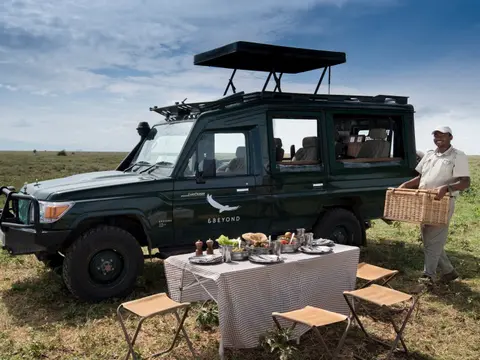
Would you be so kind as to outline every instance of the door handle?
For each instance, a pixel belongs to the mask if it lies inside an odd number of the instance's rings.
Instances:
[[[241,188],[237,189],[238,194],[239,193],[243,192],[247,192],[250,190],[247,188]]]
[[[325,184],[321,183],[314,183],[313,186],[313,188],[323,188],[323,185]]]

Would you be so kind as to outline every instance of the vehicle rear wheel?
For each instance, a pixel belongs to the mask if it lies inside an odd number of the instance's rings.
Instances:
[[[143,270],[144,259],[142,250],[136,239],[128,232],[118,227],[102,225],[91,230],[82,235],[70,246],[65,255],[63,266],[63,278],[67,287],[74,296],[86,301],[99,301],[114,297],[122,297],[127,295],[133,290],[137,277]]]
[[[314,234],[316,238],[321,238],[330,239],[339,244],[359,246],[362,244],[362,235],[363,233],[362,226],[356,216],[352,212],[342,208],[336,208],[326,212],[314,228]]]

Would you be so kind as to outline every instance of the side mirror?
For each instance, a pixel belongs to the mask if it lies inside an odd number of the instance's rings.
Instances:
[[[149,122],[140,122],[137,127],[137,131],[140,136],[142,139],[146,137],[150,131],[151,129],[148,123]]]
[[[197,170],[195,171],[195,175],[196,183],[199,184],[205,184],[205,179],[203,177],[203,173],[201,171]]]
[[[197,183],[205,183],[205,178],[214,178],[216,175],[216,163],[215,159],[203,159],[202,169],[200,171],[199,166],[200,168],[199,164],[197,164],[196,169],[196,177]]]

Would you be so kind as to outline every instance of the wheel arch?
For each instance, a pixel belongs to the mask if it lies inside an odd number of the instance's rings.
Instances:
[[[120,228],[128,232],[137,240],[141,247],[146,246],[151,255],[152,247],[151,239],[148,232],[148,226],[143,216],[135,213],[128,212],[126,213],[104,214],[91,214],[78,218],[73,227],[74,230],[69,234],[62,247],[64,252],[76,239],[87,231],[95,227],[102,225],[108,225]]]

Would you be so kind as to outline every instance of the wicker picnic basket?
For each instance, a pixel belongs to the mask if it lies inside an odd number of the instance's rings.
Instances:
[[[448,223],[450,203],[450,194],[447,193],[441,200],[435,200],[436,192],[430,189],[417,189],[395,188],[388,188],[386,194],[384,210],[384,219],[393,220],[412,223],[430,225],[440,225]]]

